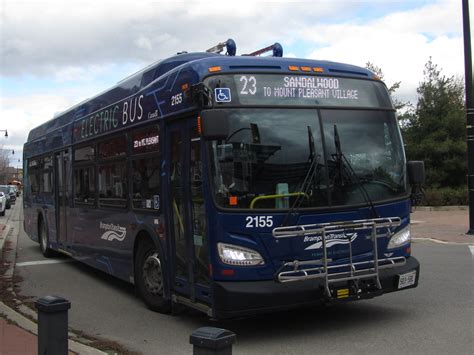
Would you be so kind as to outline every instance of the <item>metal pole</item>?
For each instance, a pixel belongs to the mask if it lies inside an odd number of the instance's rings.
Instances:
[[[467,233],[468,234],[474,235],[474,101],[473,96],[474,92],[473,87],[473,72],[472,59],[471,36],[471,31],[469,13],[469,0],[463,0],[462,4],[463,8],[463,21],[464,43],[465,71],[466,104],[467,122],[467,147],[468,169],[468,180],[469,202],[469,229]]]
[[[58,355],[68,355],[68,311],[72,304],[67,300],[63,298],[54,296],[46,296],[35,301],[35,305],[38,310],[38,355],[47,355],[51,354]]]

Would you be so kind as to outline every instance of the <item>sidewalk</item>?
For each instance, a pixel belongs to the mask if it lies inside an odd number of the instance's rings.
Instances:
[[[4,313],[0,309],[0,355],[30,355],[37,354],[38,347],[37,342],[37,336],[25,330],[12,322],[12,320]],[[6,224],[2,224],[8,222],[15,206],[12,206],[8,216],[3,216],[0,225],[0,254],[2,254],[4,245],[6,241],[9,229]],[[6,282],[7,275],[6,277],[3,273],[0,277],[1,283]],[[2,302],[1,306],[4,306]]]
[[[412,238],[419,239],[426,238],[444,242],[453,243],[474,244],[474,235],[467,235],[466,233],[469,229],[469,210],[466,209],[462,210],[433,210],[417,209],[411,215],[411,226]]]
[[[36,336],[30,333],[15,325],[9,323],[4,319],[0,317],[0,354],[4,355],[35,354],[37,353],[37,341]]]
[[[0,355],[36,355],[38,352],[37,324],[19,313],[14,309],[2,302],[6,295],[0,294]],[[3,250],[6,242],[14,242],[11,244],[16,246],[16,239],[18,238],[20,227],[20,207],[17,199],[17,204],[12,206],[5,216],[1,217],[0,222],[0,259],[5,256]],[[69,354],[73,354],[100,355],[105,353],[99,350],[69,339]],[[13,273],[13,267],[10,265],[0,265],[2,270],[0,276],[0,290],[5,291],[9,294],[10,292],[7,288],[11,280]],[[4,259],[10,259],[11,255],[16,255],[16,250],[9,256]]]

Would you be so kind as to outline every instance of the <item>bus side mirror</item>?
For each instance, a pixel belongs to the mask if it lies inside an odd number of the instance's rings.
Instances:
[[[425,181],[425,172],[424,161],[408,161],[407,164],[408,181],[411,186],[411,197],[410,195],[412,206],[416,206],[421,205],[424,197],[424,192],[422,186]]]
[[[408,161],[407,163],[408,179],[410,185],[420,185],[424,184],[425,180],[425,172],[424,161]]]
[[[201,112],[200,119],[200,126],[201,137],[208,140],[215,139],[215,140],[224,139],[228,136],[229,128],[228,116],[226,111],[217,109],[213,109],[211,110],[206,110]]]

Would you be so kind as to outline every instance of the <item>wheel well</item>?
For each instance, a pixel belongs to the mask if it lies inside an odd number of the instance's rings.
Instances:
[[[37,228],[38,242],[40,238],[40,228],[42,223],[44,223],[43,218],[44,220],[42,213],[40,212],[38,213],[37,224]]]
[[[135,279],[135,275],[136,277],[135,270],[136,256],[139,244],[143,242],[144,241],[148,241],[156,245],[156,241],[154,240],[149,232],[145,230],[141,230],[137,235],[134,242],[133,255],[133,275]],[[165,298],[169,298],[170,297],[169,292],[169,285],[167,280],[166,279],[166,274],[165,267],[163,267],[164,286],[164,290]],[[160,251],[162,246],[158,245],[157,244],[157,249],[158,247]]]
[[[135,273],[135,259],[138,246],[142,241],[147,240],[151,241],[153,244],[154,242],[150,235],[147,231],[141,230],[137,235],[135,239],[133,251],[133,261],[134,275]]]

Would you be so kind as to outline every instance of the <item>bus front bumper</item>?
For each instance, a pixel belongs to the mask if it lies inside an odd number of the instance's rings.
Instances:
[[[341,298],[328,298],[325,292],[324,281],[320,279],[283,283],[279,283],[273,280],[259,281],[214,281],[213,286],[213,297],[214,301],[213,318],[220,319],[242,317],[288,309],[321,304],[372,298],[387,293],[417,287],[418,283],[420,266],[418,260],[413,257],[409,257],[404,265],[387,269],[379,270],[379,278],[382,288],[378,289],[360,287],[362,292],[350,292],[348,296]],[[405,275],[416,270],[415,282],[409,286],[399,288],[400,275]],[[347,289],[347,285],[336,285],[335,288]]]

